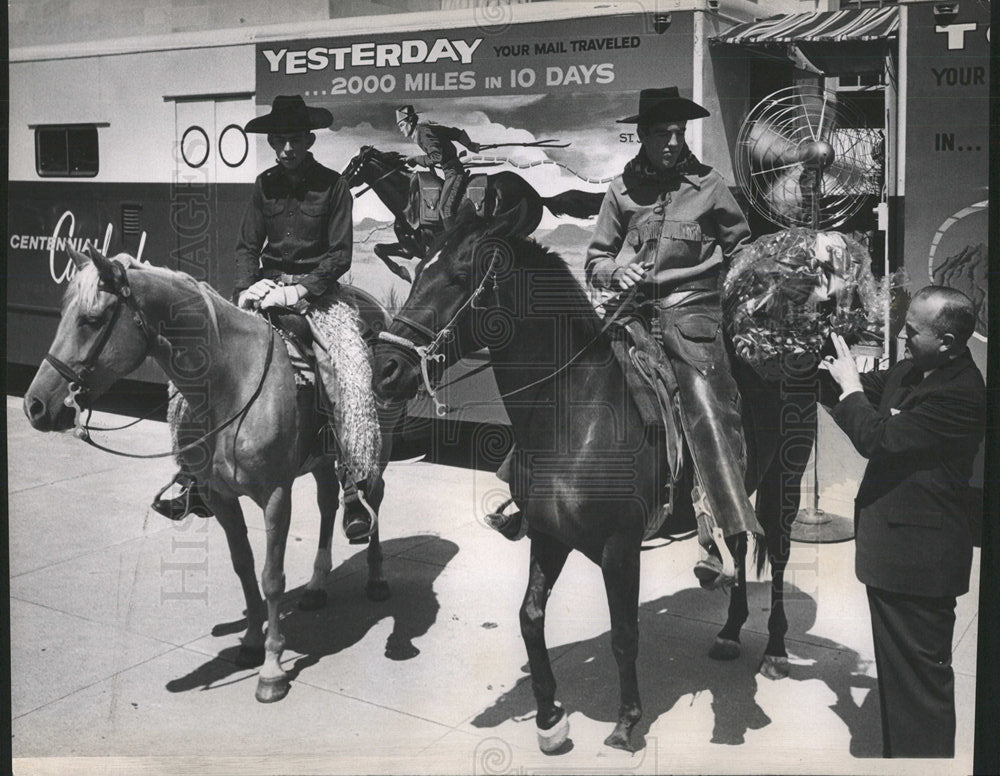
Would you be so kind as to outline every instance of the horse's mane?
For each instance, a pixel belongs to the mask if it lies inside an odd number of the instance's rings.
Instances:
[[[484,239],[501,240],[509,246],[514,257],[514,266],[544,273],[546,280],[544,294],[534,297],[551,307],[552,313],[571,314],[574,325],[580,327],[583,336],[596,337],[601,329],[602,323],[583,287],[566,262],[558,253],[538,243],[534,239],[497,230],[488,219],[473,215],[469,212],[460,212],[452,229],[441,237],[437,247],[444,249],[454,248],[470,237],[474,246]]]
[[[96,264],[90,263],[77,271],[67,287],[62,303],[64,308],[74,300],[78,301],[80,312],[85,315],[100,313],[102,296],[107,293],[101,286],[101,280]],[[202,286],[210,295],[229,304],[211,285],[197,280],[189,274],[139,261],[129,254],[125,252],[109,257],[109,260],[118,262],[127,269],[153,273],[159,273],[180,278]]]
[[[405,161],[406,157],[401,153],[394,151],[382,151],[372,146],[372,151],[377,157],[379,161],[386,164],[391,167],[400,167]]]

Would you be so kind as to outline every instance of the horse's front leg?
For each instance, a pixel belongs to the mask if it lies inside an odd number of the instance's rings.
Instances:
[[[379,514],[385,491],[385,483],[382,476],[390,460],[396,433],[401,426],[405,416],[406,402],[392,401],[376,404],[382,442],[380,452],[379,473],[367,497],[370,506]],[[377,528],[369,540],[366,556],[369,573],[366,589],[366,595],[370,600],[378,602],[388,600],[392,593],[383,571],[383,555],[379,537],[379,532]]]
[[[247,630],[241,641],[241,646],[236,659],[237,664],[243,667],[255,667],[264,663],[264,637],[265,607],[256,578],[253,552],[248,540],[246,523],[238,499],[209,493],[208,501],[225,533],[230,552],[233,568],[240,580],[246,602]]]
[[[369,573],[366,585],[366,594],[369,600],[379,602],[387,600],[391,597],[390,588],[383,571],[383,555],[377,527],[369,539],[369,543],[366,553],[366,559]],[[384,481],[380,473],[371,488],[367,498],[368,502],[378,515],[384,495]]]
[[[617,663],[620,683],[620,698],[619,719],[613,732],[605,741],[605,745],[634,752],[630,734],[642,715],[636,670],[638,642],[639,565],[641,537],[623,530],[610,537],[604,548],[601,565],[609,606],[612,636],[612,650]]]
[[[545,610],[552,588],[562,569],[568,556],[569,548],[546,535],[539,533],[531,537],[529,580],[520,611],[520,626],[528,657],[532,684],[537,706],[536,723],[539,745],[543,752],[552,752],[559,748],[568,737],[569,727],[565,710],[555,700],[556,685],[545,641]]]
[[[314,611],[324,607],[328,599],[325,584],[332,567],[332,539],[340,496],[340,483],[331,458],[331,464],[318,466],[312,473],[317,486],[317,502],[321,518],[319,539],[317,551],[314,561],[312,577],[307,584],[305,592],[299,602],[299,608],[304,611]]]
[[[784,574],[789,559],[791,526],[797,515],[801,493],[801,476],[806,464],[805,460],[792,460],[784,463],[792,469],[784,472],[776,461],[758,489],[758,501],[761,523],[767,533],[768,552],[771,568],[771,610],[768,621],[769,638],[759,670],[762,675],[771,679],[786,678],[790,672],[785,642],[788,625],[784,605]],[[799,457],[805,459],[808,454],[808,447],[805,453]]]
[[[709,652],[709,657],[718,660],[734,660],[740,656],[740,632],[748,617],[747,584],[746,566],[747,540],[745,533],[741,533],[727,540],[736,564],[736,580],[731,589],[726,623],[718,634]]]
[[[291,504],[291,481],[277,487],[270,495],[265,506],[266,546],[266,558],[262,575],[262,587],[267,604],[268,622],[265,643],[264,663],[260,671],[256,696],[259,702],[273,702],[283,699],[289,690],[288,676],[279,663],[284,646],[284,638],[281,632],[280,605],[285,588],[285,577],[283,565],[290,520]]]

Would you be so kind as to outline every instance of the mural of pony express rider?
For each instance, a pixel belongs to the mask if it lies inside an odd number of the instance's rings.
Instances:
[[[729,552],[716,539],[748,531],[762,533],[745,490],[746,447],[742,429],[740,399],[725,346],[719,290],[720,275],[735,250],[751,236],[747,221],[720,174],[700,162],[687,147],[684,136],[687,122],[710,115],[704,107],[679,95],[677,87],[641,90],[638,113],[618,121],[636,124],[641,148],[607,190],[585,259],[587,281],[599,288],[628,292],[631,288],[648,317],[658,316],[661,345],[675,374],[681,409],[681,424],[694,464],[693,500],[698,517],[699,539],[705,550],[694,571],[704,588],[728,583],[729,570],[718,555]],[[635,254],[626,264],[617,260],[626,243]]]
[[[247,122],[246,133],[265,133],[278,162],[256,178],[237,240],[235,294],[239,307],[271,312],[278,324],[305,339],[311,334],[320,379],[334,410],[345,505],[344,530],[350,542],[365,543],[375,528],[375,515],[364,495],[377,480],[381,438],[371,382],[371,370],[357,312],[341,296],[338,280],[350,268],[352,259],[352,197],[347,184],[340,174],[318,163],[309,150],[315,141],[313,130],[330,127],[333,116],[327,109],[308,107],[299,95],[275,97],[270,113]],[[170,500],[157,497],[152,507],[175,521],[191,511],[205,516],[208,510],[190,473],[182,472],[175,479],[182,492]]]
[[[396,123],[403,135],[414,140],[425,153],[407,158],[407,164],[411,166],[422,165],[428,167],[435,166],[440,168],[444,178],[438,204],[438,212],[443,228],[450,227],[460,197],[465,170],[453,143],[458,142],[474,153],[480,151],[480,145],[470,139],[465,130],[443,125],[418,121],[418,116],[412,105],[405,105],[396,110]]]

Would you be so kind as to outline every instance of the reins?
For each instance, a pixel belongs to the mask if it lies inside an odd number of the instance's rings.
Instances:
[[[272,360],[274,345],[273,334],[269,333],[265,362],[259,382],[253,394],[240,410],[224,422],[213,428],[194,441],[176,450],[152,454],[136,454],[109,448],[93,440],[90,431],[116,431],[128,428],[148,418],[174,398],[174,394],[148,414],[122,426],[103,428],[89,426],[94,409],[81,407],[80,401],[85,399],[91,390],[87,382],[95,369],[97,361],[108,341],[121,312],[123,300],[132,313],[133,322],[141,330],[149,348],[157,346],[160,338],[152,329],[132,293],[124,266],[116,261],[111,261],[112,285],[106,290],[114,296],[114,305],[110,318],[103,327],[77,371],[50,353],[46,354],[45,359],[69,383],[69,393],[63,403],[74,411],[74,435],[92,447],[117,456],[140,459],[152,459],[176,455],[196,447],[212,436],[223,430],[245,414],[260,395]],[[218,322],[215,310],[200,284],[198,290],[208,309],[208,314],[217,333]],[[87,420],[80,422],[85,408]]]
[[[453,339],[452,329],[460,316],[468,309],[484,309],[475,306],[475,302],[489,281],[493,281],[495,300],[498,288],[494,267],[500,250],[495,249],[490,265],[482,280],[469,298],[437,334],[425,326],[397,314],[393,319],[428,337],[431,341],[425,346],[420,346],[407,338],[384,331],[379,333],[379,340],[415,352],[418,357],[425,391],[433,402],[437,416],[442,417],[456,409],[437,399],[437,391],[458,383],[483,371],[493,365],[488,362],[444,385],[433,386],[429,376],[428,362],[443,362],[446,354],[437,351],[440,345]],[[500,401],[552,380],[571,366],[598,341],[619,318],[639,289],[636,283],[628,292],[618,296],[619,303],[614,313],[604,321],[603,325],[593,338],[556,370],[543,377],[500,395]]]

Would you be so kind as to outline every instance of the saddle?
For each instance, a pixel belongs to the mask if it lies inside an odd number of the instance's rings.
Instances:
[[[663,505],[647,520],[644,539],[658,536],[668,517],[674,514],[677,493],[685,473],[685,448],[677,383],[673,368],[662,347],[640,317],[626,317],[611,328],[612,348],[626,377],[629,392],[646,427],[663,436],[669,477]]]
[[[293,367],[296,386],[299,390],[317,385],[316,374],[316,361],[313,346],[313,337],[308,323],[303,316],[295,313],[276,310],[263,315],[281,337],[284,343]]]
[[[411,181],[408,221],[413,228],[429,227],[436,230],[442,226],[438,209],[443,181],[434,171],[417,171]],[[487,174],[471,174],[465,171],[459,195],[459,204],[467,202],[473,206],[477,215],[482,216],[486,214],[488,193]]]

